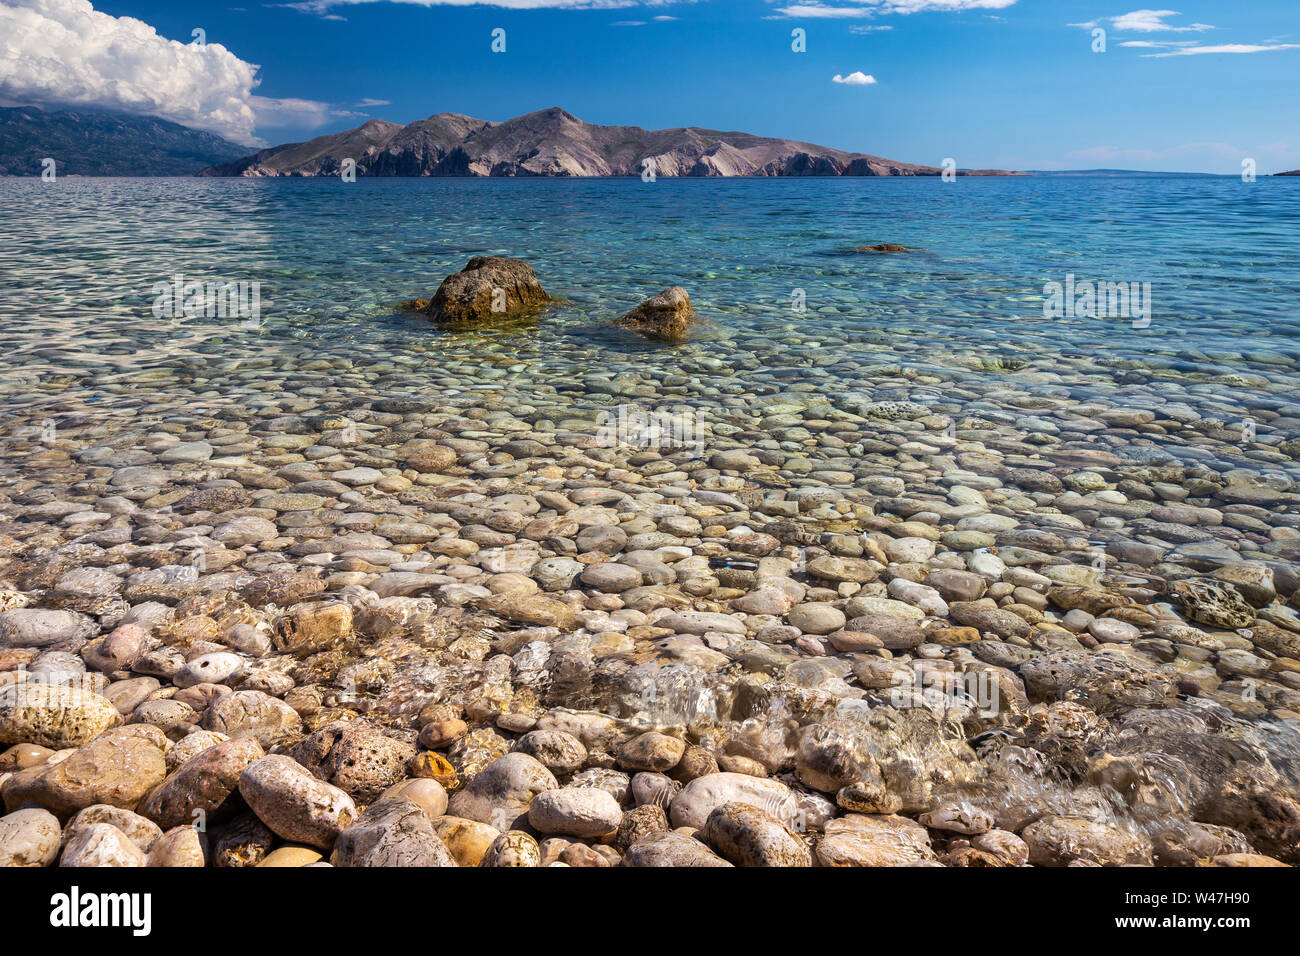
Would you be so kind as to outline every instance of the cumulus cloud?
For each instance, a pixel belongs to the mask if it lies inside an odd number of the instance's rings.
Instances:
[[[875,84],[877,82],[875,78],[860,71],[856,71],[844,76],[840,74],[833,75],[832,82],[838,84],[860,86]]]
[[[256,126],[296,125],[315,128],[334,117],[356,115],[312,100],[263,98],[252,93],[259,83],[258,66],[244,61],[219,43],[182,42],[161,36],[152,25],[131,17],[116,17],[95,10],[89,0],[5,0],[0,7],[0,98],[11,102],[99,107],[155,116],[191,127],[211,131],[243,144],[264,145],[253,133]]]
[[[0,9],[0,94],[12,100],[101,106],[156,116],[250,142],[256,118],[248,93],[256,84],[256,66],[241,60],[220,44],[183,43],[161,37],[152,26],[131,17],[117,18],[94,10],[89,0],[8,0]]]

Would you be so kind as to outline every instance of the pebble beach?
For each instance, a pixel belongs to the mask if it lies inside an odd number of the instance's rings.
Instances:
[[[738,328],[704,276],[682,276],[700,321],[684,343],[648,342],[608,321],[669,283],[624,290],[621,307],[599,305],[545,253],[514,248],[557,299],[524,327],[444,331],[390,303],[432,293],[468,256],[419,282],[394,279],[357,339],[307,333],[275,316],[261,333],[204,335],[163,357],[154,338],[90,356],[67,324],[14,350],[0,395],[0,831],[0,866],[1275,866],[1300,864],[1300,356],[1293,347],[1226,352],[1218,342],[1135,359],[1127,326],[1111,323],[1109,352],[1041,348],[1042,339],[923,338],[817,322],[815,311]],[[861,253],[850,268],[923,269],[905,252]],[[536,331],[585,321],[591,335]]]

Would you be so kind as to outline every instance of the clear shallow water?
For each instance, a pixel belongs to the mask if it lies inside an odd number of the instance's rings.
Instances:
[[[669,370],[726,374],[738,394],[804,387],[866,399],[909,397],[872,391],[878,371],[917,370],[942,393],[943,381],[965,379],[1124,405],[1174,400],[1227,423],[1260,408],[1288,421],[1300,369],[1300,184],[1292,179],[1045,179],[659,180],[334,180],[0,180],[0,390],[23,406],[59,382],[63,406],[117,399],[96,393],[96,383],[182,363],[219,375],[257,357],[272,376],[316,355],[383,372],[398,364],[411,391],[427,391],[416,368],[458,360],[481,370],[481,382],[567,381],[574,401],[587,396],[586,378]],[[548,291],[569,300],[533,324],[474,334],[451,334],[393,308],[395,301],[429,294],[473,254],[517,255],[531,262]],[[261,282],[263,321],[256,330],[228,320],[154,319],[152,286],[179,273],[193,279]],[[1151,326],[1136,330],[1127,318],[1043,318],[1043,287],[1067,277],[1151,283]],[[691,343],[666,349],[611,328],[608,320],[672,283],[687,287],[703,320]],[[854,245],[901,243],[916,251],[892,254],[854,253]],[[795,289],[806,293],[806,313],[790,309]]]

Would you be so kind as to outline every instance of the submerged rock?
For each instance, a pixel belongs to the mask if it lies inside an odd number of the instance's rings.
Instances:
[[[1104,823],[1082,818],[1051,816],[1032,824],[1020,834],[1029,848],[1029,862],[1035,865],[1060,866],[1081,862],[1104,866],[1150,865],[1152,861],[1151,841],[1142,833],[1117,824]]]
[[[871,867],[912,866],[936,861],[925,827],[904,817],[890,815],[882,816],[848,815],[828,822],[815,850],[819,865],[834,867]]]
[[[1171,589],[1174,596],[1184,607],[1187,615],[1193,621],[1219,628],[1232,629],[1248,627],[1256,621],[1256,611],[1231,583],[1203,578],[1194,578],[1175,582]]]

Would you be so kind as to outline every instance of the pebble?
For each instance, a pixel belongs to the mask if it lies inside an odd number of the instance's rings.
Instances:
[[[256,760],[242,770],[237,790],[252,810],[277,836],[327,851],[333,846],[339,834],[349,826],[357,816],[356,806],[350,797],[341,790],[314,777],[298,764],[286,756],[272,755]]]
[[[41,867],[50,865],[58,858],[61,842],[61,830],[58,819],[46,810],[39,808],[18,809],[0,818],[0,867]]]
[[[618,829],[623,815],[618,803],[606,791],[591,787],[568,787],[540,792],[529,804],[528,822],[537,832],[587,838],[599,837]]]

